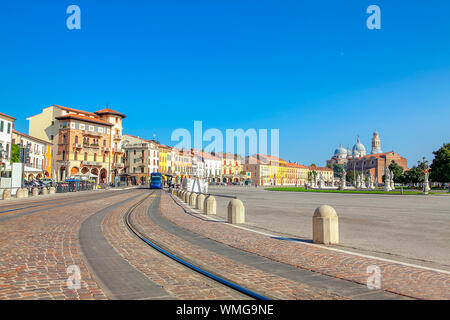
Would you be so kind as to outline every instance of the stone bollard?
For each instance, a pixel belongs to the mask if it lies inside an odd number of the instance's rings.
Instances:
[[[23,190],[23,196],[24,198],[28,198],[29,196],[29,190],[26,188],[21,189]]]
[[[192,192],[187,191],[184,195],[184,199],[183,199],[185,203],[189,204],[189,200],[191,193]]]
[[[196,203],[197,195],[197,193],[193,192],[190,196],[189,200],[189,204],[191,207],[195,207]]]
[[[326,205],[322,205],[315,210],[313,217],[313,242],[321,244],[339,244],[339,239],[338,217],[334,208],[330,206]]]
[[[42,195],[47,195],[49,192],[47,188],[45,187],[43,188],[42,189]]]
[[[237,199],[234,199],[229,202],[228,207],[228,223],[236,224],[245,223],[245,209],[243,204],[241,200]]]
[[[204,204],[204,214],[209,215],[216,215],[216,202],[215,198],[211,195],[210,195],[205,199]]]
[[[205,195],[201,194],[200,193],[197,197],[196,202],[196,208],[202,211],[204,210],[204,207]]]
[[[2,198],[3,200],[7,200],[11,199],[11,190],[9,189],[5,189],[3,193]]]
[[[54,187],[50,187],[49,190],[49,194],[55,194],[56,192],[56,188]]]
[[[39,189],[35,187],[32,189],[32,195],[34,196],[38,196],[39,194]]]
[[[16,198],[23,198],[24,196],[24,190],[22,188],[18,188],[16,192]]]

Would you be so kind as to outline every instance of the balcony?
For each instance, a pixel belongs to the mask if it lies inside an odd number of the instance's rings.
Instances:
[[[116,168],[124,168],[124,164],[122,163],[114,163],[113,167]]]
[[[75,150],[76,149],[81,149],[82,148],[82,144],[74,143]]]
[[[117,135],[117,134],[113,136],[113,139],[116,140],[122,140],[122,135]]]
[[[70,165],[70,161],[66,160],[57,160],[57,163],[62,166],[68,166]]]
[[[84,161],[83,160],[82,165],[89,166],[102,166],[102,162],[92,161]]]
[[[81,133],[83,133],[83,135],[91,136],[100,137],[102,136],[102,133],[97,132],[93,131],[85,130]]]
[[[105,147],[103,148],[104,152],[110,152],[110,147]]]

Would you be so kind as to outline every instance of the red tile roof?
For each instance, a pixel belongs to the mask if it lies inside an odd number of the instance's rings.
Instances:
[[[93,113],[86,111],[70,108],[58,105],[54,105],[52,106],[57,107],[63,110],[70,112],[80,113],[92,116],[99,117],[94,113]]]
[[[17,131],[13,128],[12,132],[15,134],[26,137],[27,138],[31,140],[35,140],[42,143],[49,144],[50,146],[51,142],[46,141],[29,135],[22,133],[21,133]]]
[[[112,114],[117,115],[123,118],[125,118],[127,117],[123,114],[119,112],[108,108],[105,108],[101,110],[95,112],[95,114]]]
[[[15,120],[17,119],[13,117],[5,114],[4,113],[0,113],[1,116],[7,117],[11,119],[13,119],[14,122]]]
[[[79,115],[71,114],[68,114],[61,116],[55,118],[59,120],[68,119],[73,119],[100,124],[109,126],[113,126],[114,125],[110,123],[99,119],[97,118],[93,118]]]

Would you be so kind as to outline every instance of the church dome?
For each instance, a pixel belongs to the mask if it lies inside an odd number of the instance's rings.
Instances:
[[[360,139],[358,136],[357,143],[353,146],[352,150],[353,156],[361,157],[362,156],[366,155],[366,150],[364,146],[360,141]]]
[[[335,157],[340,158],[346,158],[347,154],[347,150],[341,146],[343,145],[341,143],[339,147],[339,148],[335,150],[334,155]]]

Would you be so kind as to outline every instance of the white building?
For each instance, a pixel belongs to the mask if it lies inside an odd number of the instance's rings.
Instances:
[[[205,164],[201,155],[202,154],[195,151],[193,151],[192,154],[192,176],[200,178],[204,178],[205,172]]]
[[[11,152],[12,134],[14,122],[16,119],[12,117],[2,113],[0,113],[0,170],[11,170]]]
[[[222,171],[222,160],[209,153],[202,152],[201,154],[205,165],[205,176],[210,182],[213,181],[220,181],[217,179],[220,179]]]
[[[158,144],[153,140],[148,140],[127,134],[124,134],[122,148],[124,149],[127,160],[126,165],[125,172],[134,175],[139,176],[139,180],[144,176],[147,181],[139,181],[143,183],[147,183],[151,173],[158,172],[159,164],[159,153]]]
[[[20,133],[13,129],[12,143],[23,147],[24,148],[28,148],[29,152],[29,162],[25,163],[24,172],[28,180],[36,178],[41,179],[50,176],[50,172],[51,164],[45,156],[46,152],[50,149],[47,148],[51,147],[51,143],[28,135]]]

